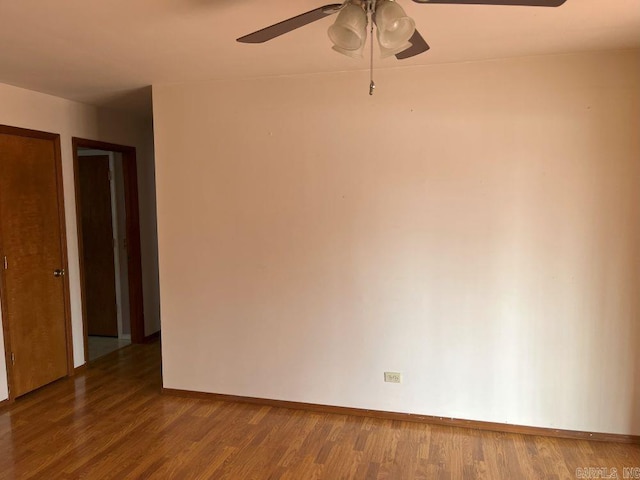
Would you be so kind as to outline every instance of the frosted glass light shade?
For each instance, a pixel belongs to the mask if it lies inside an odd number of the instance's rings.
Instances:
[[[394,1],[388,0],[383,0],[377,5],[375,16],[378,34],[378,40],[381,46],[387,49],[395,49],[406,44],[415,32],[415,23],[413,19],[407,16],[401,6]]]
[[[367,16],[362,7],[352,4],[347,4],[339,13],[335,22],[328,30],[328,34],[331,40],[341,53],[344,51],[356,51],[362,47],[366,40],[366,36]]]
[[[407,42],[394,48],[386,48],[380,44],[379,36],[378,34],[378,39],[380,51],[380,57],[384,59],[385,58],[395,55],[411,47],[413,45],[409,42]]]
[[[332,48],[335,51],[344,55],[354,58],[363,58],[364,42],[363,44],[359,49],[355,50],[346,50],[334,45]]]

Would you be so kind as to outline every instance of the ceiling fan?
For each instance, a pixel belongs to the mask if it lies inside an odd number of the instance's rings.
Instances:
[[[331,4],[322,6],[241,37],[236,40],[242,43],[263,43],[306,25],[331,15],[338,14],[336,21],[328,30],[329,36],[334,45],[334,50],[345,55],[361,59],[367,35],[367,28],[369,24],[372,38],[375,24],[377,31],[377,37],[382,58],[394,55],[400,60],[412,57],[427,51],[430,47],[415,27],[415,21],[407,16],[401,6],[394,0],[346,0],[341,4]],[[479,5],[559,7],[567,0],[412,0],[416,3]],[[370,95],[376,86],[371,79]],[[373,62],[373,40],[371,46],[371,66]]]

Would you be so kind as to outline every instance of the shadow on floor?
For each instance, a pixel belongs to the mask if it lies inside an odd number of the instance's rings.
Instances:
[[[128,339],[120,339],[113,337],[88,336],[88,340],[89,362],[94,360],[126,346],[130,345],[131,341]]]

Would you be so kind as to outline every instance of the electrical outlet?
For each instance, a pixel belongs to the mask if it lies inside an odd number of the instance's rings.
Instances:
[[[402,377],[401,373],[397,372],[384,372],[384,380],[385,382],[394,383],[402,383]]]

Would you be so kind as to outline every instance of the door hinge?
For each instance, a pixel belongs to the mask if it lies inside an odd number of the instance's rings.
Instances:
[[[112,179],[112,173],[109,169],[108,174],[108,179],[111,183]]]
[[[7,256],[4,256],[3,259],[3,265],[5,270],[9,269],[8,268],[8,263]]]
[[[15,355],[12,351],[11,355],[11,359],[12,365],[15,365]]]

